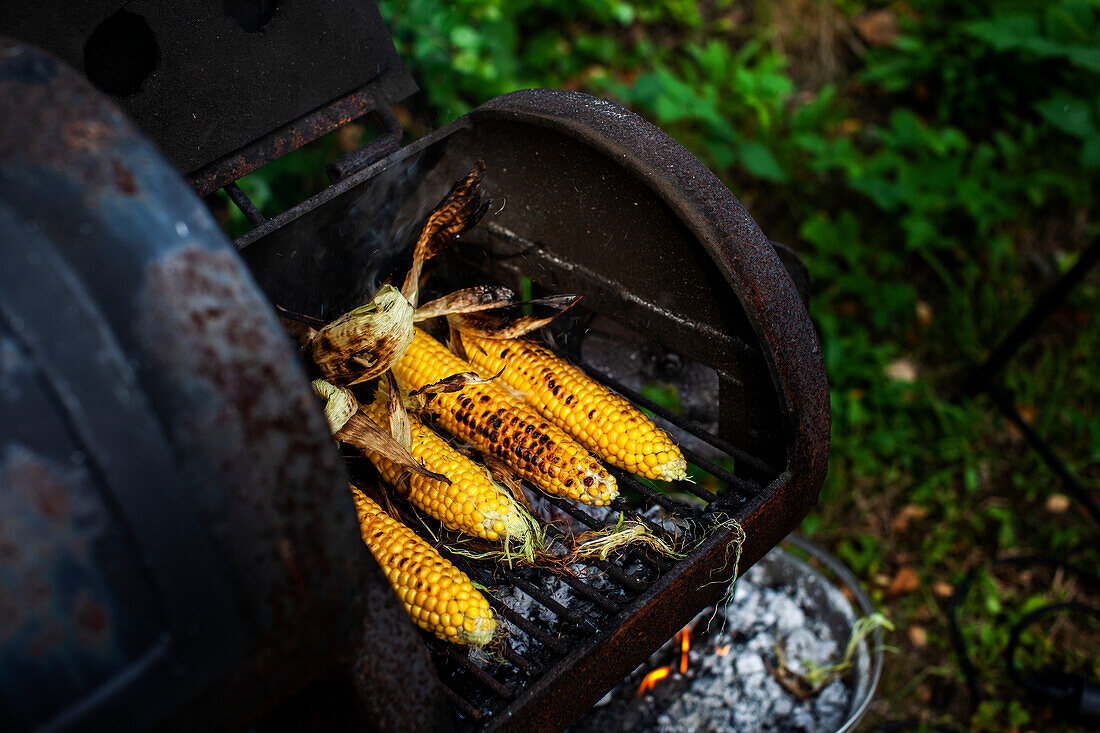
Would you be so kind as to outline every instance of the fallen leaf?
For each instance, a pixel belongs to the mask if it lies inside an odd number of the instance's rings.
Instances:
[[[885,373],[887,377],[896,382],[909,383],[915,382],[918,376],[918,371],[914,362],[908,359],[903,357],[890,362],[885,369]]]
[[[919,521],[927,517],[929,512],[928,508],[913,504],[907,504],[893,517],[892,524],[894,530],[899,533],[907,531],[910,525],[914,521]]]
[[[936,581],[932,586],[932,591],[937,597],[944,598],[948,598],[952,596],[954,592],[954,587],[950,584],[944,581]]]
[[[928,645],[928,634],[925,628],[920,626],[911,626],[908,630],[909,641],[917,648],[922,648]]]
[[[932,308],[930,304],[922,300],[918,300],[915,307],[917,323],[924,329],[932,324],[934,317]]]
[[[1049,496],[1045,503],[1045,507],[1048,512],[1055,514],[1061,514],[1066,512],[1070,507],[1070,498],[1064,494],[1058,493],[1054,493]]]
[[[916,590],[920,583],[918,573],[910,567],[902,567],[893,578],[887,591],[888,594],[894,596],[907,594]]]
[[[922,703],[926,704],[931,701],[933,694],[931,686],[927,684],[920,684],[916,689],[915,693],[918,700]]]
[[[912,617],[912,621],[918,624],[930,621],[936,617],[936,613],[926,604],[922,604],[914,613]]]
[[[861,14],[852,19],[852,23],[858,33],[870,46],[889,46],[893,44],[897,37],[899,29],[897,16],[891,9],[882,9]]]

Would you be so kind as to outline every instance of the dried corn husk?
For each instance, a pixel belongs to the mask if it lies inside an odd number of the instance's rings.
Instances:
[[[311,344],[312,357],[326,379],[339,386],[348,386],[374,378],[385,372],[405,351],[413,338],[413,307],[401,293],[391,285],[384,285],[370,302],[351,311],[325,326],[313,338]]]
[[[348,390],[321,379],[316,379],[311,383],[314,393],[325,402],[324,412],[331,431],[334,435],[340,431],[348,421],[359,409],[359,405],[353,394]]]

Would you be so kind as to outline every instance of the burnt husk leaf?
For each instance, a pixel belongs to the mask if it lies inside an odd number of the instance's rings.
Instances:
[[[487,338],[505,339],[521,337],[548,324],[563,312],[580,300],[581,296],[567,295],[561,295],[520,303],[516,303],[491,310],[474,313],[459,313],[446,316],[449,325],[462,333]],[[530,315],[522,313],[525,305],[534,306],[534,312]]]
[[[387,371],[385,375],[388,387],[388,413],[390,422],[391,434],[405,449],[411,450],[411,425],[406,408],[392,371]]]
[[[412,472],[450,484],[450,480],[445,476],[427,470],[417,462],[408,449],[403,446],[386,431],[362,412],[356,412],[336,435],[337,439],[360,450],[378,454]]]
[[[507,287],[496,285],[482,285],[456,291],[436,299],[417,308],[413,321],[419,322],[440,316],[489,310],[515,304],[515,293]]]
[[[415,246],[412,265],[401,288],[402,293],[415,306],[418,300],[419,280],[424,263],[454,243],[462,234],[475,226],[485,214],[491,202],[487,199],[482,201],[480,183],[485,171],[484,161],[479,161],[463,179],[457,182],[428,219]]]
[[[510,495],[525,509],[532,514],[536,513],[522,490],[521,481],[507,465],[497,458],[489,454],[482,454],[479,458],[494,480],[508,489]]]
[[[503,372],[503,368],[497,375],[489,378],[484,378],[473,372],[463,372],[455,374],[416,390],[410,391],[409,396],[415,396],[423,394],[432,394],[450,392],[456,392],[468,385],[489,383],[496,379]]]

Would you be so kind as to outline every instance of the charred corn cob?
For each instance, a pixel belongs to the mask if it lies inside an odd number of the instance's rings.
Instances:
[[[485,597],[473,586],[468,577],[409,529],[386,514],[375,502],[353,487],[353,493],[363,539],[401,599],[415,623],[443,640],[463,644],[484,645],[492,639],[497,624]]]
[[[502,540],[507,544],[516,543],[529,555],[535,541],[532,521],[506,491],[495,482],[485,468],[459,452],[410,413],[412,443],[410,450],[414,458],[428,470],[446,476],[451,484],[425,476],[412,475],[402,490],[409,492],[403,496],[411,503],[449,528],[493,541]],[[375,453],[364,451],[387,483],[401,489],[400,478],[406,471],[400,466]],[[378,397],[365,411],[378,424],[387,424],[388,416],[385,397],[381,389]]]
[[[588,451],[559,428],[545,420],[522,402],[513,398],[501,387],[489,384],[467,384],[458,391],[432,395],[426,409],[447,431],[497,456],[521,476],[547,492],[596,505],[606,505],[618,495],[617,487],[614,479]],[[458,373],[475,371],[471,365],[453,354],[443,345],[417,327],[412,343],[392,369],[398,380],[405,388],[418,389]]]
[[[686,478],[686,460],[671,438],[643,413],[626,400],[588,377],[580,370],[539,345],[516,339],[492,339],[463,335],[466,356],[483,377],[501,373],[500,380],[520,393],[541,415],[557,424],[595,454],[628,471],[651,479],[682,480]]]

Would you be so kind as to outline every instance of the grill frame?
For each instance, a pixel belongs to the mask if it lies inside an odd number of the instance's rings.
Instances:
[[[361,301],[377,283],[361,277],[353,286],[333,279],[333,267],[352,265],[362,242],[339,251],[340,211],[350,212],[365,190],[388,177],[391,190],[403,191],[402,167],[427,168],[440,194],[456,176],[436,148],[495,125],[518,125],[534,136],[544,133],[568,140],[613,163],[634,186],[640,182],[710,259],[712,289],[727,288],[741,308],[767,366],[761,371],[774,388],[778,407],[760,440],[782,447],[779,474],[743,503],[724,507],[744,525],[747,537],[742,548],[742,569],[749,567],[794,528],[815,502],[827,464],[830,421],[829,398],[820,348],[798,290],[769,241],[725,186],[692,156],[661,131],[617,104],[575,93],[552,90],[529,90],[502,96],[390,156],[336,182],[328,189],[237,239],[238,248],[273,301],[295,311],[325,317],[325,304],[317,310],[316,290],[331,288],[344,300],[329,303],[328,317]],[[718,531],[623,609],[612,628],[599,632],[594,643],[574,650],[486,724],[492,730],[564,728],[704,607],[720,598],[732,574],[728,549],[734,533]],[[551,290],[583,293],[588,303],[635,328],[643,321],[655,322],[654,336],[665,343],[675,340],[690,357],[701,354],[713,361],[716,348],[732,352],[746,346],[730,336],[724,319],[737,315],[720,311],[714,323],[688,318],[623,284],[617,273],[598,272],[563,257],[541,241],[530,240],[522,264],[497,259],[485,267],[493,281],[514,281],[535,263],[554,280]],[[737,414],[737,403],[723,395],[719,433],[751,436],[750,418]],[[719,365],[719,378],[735,382],[747,358]],[[761,479],[760,471],[739,463],[737,472],[749,481]],[[394,253],[377,264],[379,272],[390,271],[401,257]],[[482,233],[470,239],[492,249],[494,236]],[[388,225],[408,213],[393,211]],[[320,252],[315,246],[323,239],[328,249]],[[431,190],[421,196],[433,202]]]

